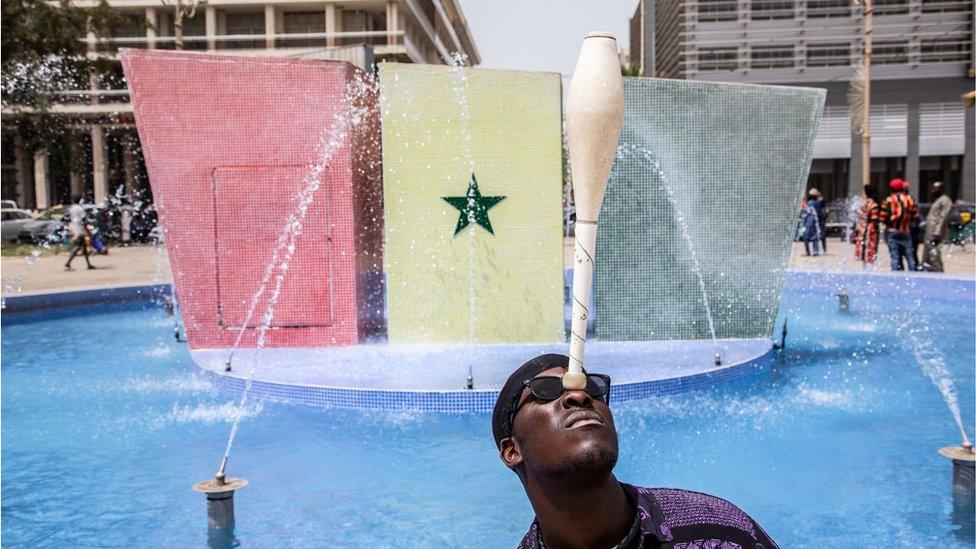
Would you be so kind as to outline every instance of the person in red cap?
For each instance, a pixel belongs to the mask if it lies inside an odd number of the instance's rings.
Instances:
[[[890,181],[889,186],[891,193],[881,204],[879,212],[880,221],[886,225],[885,239],[889,249],[892,270],[904,270],[903,257],[910,271],[916,270],[916,264],[911,233],[911,224],[919,220],[919,212],[916,202],[908,193],[908,182],[897,178]]]

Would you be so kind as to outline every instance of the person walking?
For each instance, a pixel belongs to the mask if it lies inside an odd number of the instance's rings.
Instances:
[[[889,184],[891,193],[881,204],[879,210],[879,219],[886,225],[885,239],[889,249],[892,271],[904,270],[905,266],[901,260],[904,258],[910,271],[916,270],[915,255],[912,250],[911,224],[920,218],[916,202],[908,193],[908,184],[905,180],[895,178]]]
[[[925,220],[924,233],[923,270],[935,272],[943,272],[944,268],[941,256],[940,247],[948,233],[949,215],[953,205],[952,200],[944,192],[944,184],[940,181],[936,181],[931,188],[931,194],[935,199],[930,208]]]
[[[821,246],[824,242],[824,231],[823,220],[824,216],[823,207],[823,201],[820,193],[815,187],[809,190],[803,217],[804,229],[804,249],[807,256],[811,255],[811,248],[810,244],[812,243],[813,256],[819,256],[821,252]]]
[[[879,205],[876,199],[876,192],[873,185],[868,184],[863,186],[863,196],[858,212],[858,217],[855,229],[855,258],[866,264],[873,264],[876,258],[879,236]]]
[[[75,195],[71,197],[73,203],[68,212],[68,217],[69,221],[68,226],[71,237],[72,249],[71,253],[65,265],[65,270],[72,271],[71,263],[78,254],[83,253],[88,269],[97,268],[90,263],[89,252],[89,248],[91,241],[91,236],[84,218],[85,214],[82,204],[82,199],[80,195]]]

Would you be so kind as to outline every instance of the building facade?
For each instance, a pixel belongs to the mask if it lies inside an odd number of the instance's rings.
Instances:
[[[822,190],[829,200],[859,193],[861,182],[861,138],[852,131],[847,99],[853,68],[863,57],[864,9],[847,0],[641,0],[635,17],[643,12],[644,30],[631,33],[654,45],[642,49],[653,52],[654,61],[644,63],[654,76],[695,80],[822,87],[827,90],[826,106],[816,142],[809,184]],[[975,201],[976,156],[973,108],[965,108],[962,95],[974,89],[974,2],[970,0],[874,0],[871,106],[871,180],[883,193],[894,176],[908,180],[913,194],[927,201],[929,183],[944,180],[952,198]]]
[[[237,55],[281,56],[345,60],[371,71],[377,61],[440,64],[451,64],[460,53],[469,65],[479,65],[481,59],[458,0],[328,0],[312,3],[296,0],[211,0],[197,5],[192,17],[182,17],[182,49]],[[32,155],[26,152],[9,121],[20,115],[15,108],[3,108],[2,198],[16,200],[21,207],[40,209],[68,202],[76,193],[98,203],[114,196],[135,200],[151,198],[127,91],[121,86],[113,90],[96,85],[89,89],[60,92],[51,111],[75,121],[71,133]],[[193,0],[109,0],[109,4],[127,20],[112,38],[83,36],[90,54],[117,59],[117,48],[177,49],[177,9]],[[76,6],[95,5],[95,0],[77,0]]]

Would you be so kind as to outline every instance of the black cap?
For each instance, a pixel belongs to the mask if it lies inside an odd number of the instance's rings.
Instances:
[[[511,430],[508,424],[508,416],[512,407],[517,406],[517,396],[521,395],[523,388],[523,381],[533,378],[542,372],[554,367],[568,367],[569,357],[561,354],[544,354],[532,359],[525,363],[510,375],[498,396],[492,414],[492,430],[497,448],[502,440],[511,436]]]

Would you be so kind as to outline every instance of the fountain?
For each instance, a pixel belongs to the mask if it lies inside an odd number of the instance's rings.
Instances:
[[[512,364],[538,350],[558,350],[564,338],[561,213],[562,153],[559,75],[470,69],[459,58],[452,67],[383,64],[378,86],[358,70],[338,63],[127,50],[122,56],[179,295],[191,356],[218,384],[241,393],[216,477],[194,488],[207,493],[212,523],[224,529],[233,522],[233,492],[244,485],[226,480],[226,468],[249,399],[267,397],[354,408],[407,408],[456,411],[489,409]],[[704,308],[709,346],[667,338],[602,337],[588,345],[588,360],[614,377],[619,401],[681,390],[759,372],[772,334],[753,331],[741,342],[735,329],[719,339],[707,274],[697,249],[708,248],[685,217],[692,205],[662,164],[655,149],[635,146],[655,176],[690,258],[697,297]],[[793,92],[782,108],[797,115],[811,137],[815,130],[822,94]],[[778,178],[799,181],[808,167],[810,138],[793,142]],[[577,193],[577,238],[590,242],[576,258],[590,257],[597,238],[585,225],[599,214],[599,194],[588,211]],[[605,210],[612,237],[598,248],[612,253],[621,249],[617,204],[623,195],[612,185]],[[619,325],[619,310],[601,308],[601,271],[597,271],[598,330]],[[666,101],[674,90],[655,88],[632,92],[629,102]],[[573,311],[573,345],[580,346],[591,313]],[[574,278],[574,296],[590,287],[585,271]],[[154,93],[175,74],[182,76],[163,98]],[[382,200],[380,196],[379,119],[382,123]],[[771,318],[777,295],[759,309]],[[570,145],[582,135],[569,120]],[[587,175],[573,152],[576,177]],[[240,78],[251,82],[244,92],[235,84]],[[246,110],[249,118],[240,121],[233,113]],[[591,38],[592,45],[609,39],[602,35]],[[786,234],[785,224],[768,232]],[[576,297],[575,310],[589,299]],[[608,170],[615,146],[606,153]],[[726,302],[734,314],[739,304]]]
[[[180,297],[191,356],[220,386],[243,392],[241,400],[268,397],[355,408],[400,407],[450,411],[488,409],[509,365],[528,352],[558,350],[566,329],[562,275],[562,124],[559,75],[466,68],[460,59],[452,67],[382,64],[378,86],[355,86],[364,75],[339,63],[131,50],[122,55]],[[804,181],[823,96],[816,90],[626,79],[624,132],[603,211],[607,225],[597,238],[601,264],[595,275],[596,332],[587,353],[624,388],[622,400],[757,372],[768,353],[787,254],[793,207]],[[701,106],[728,103],[737,109],[719,112],[724,125],[755,125],[755,114],[772,110],[804,131],[787,134],[772,122],[752,129],[762,137],[727,152],[719,141],[697,134],[677,149],[671,143],[686,138],[669,134],[706,115]],[[733,186],[745,205],[756,199],[767,212],[763,249],[726,238],[711,243],[704,235],[735,229],[723,222],[724,203],[695,197],[719,179]],[[750,260],[754,275],[740,280],[725,259],[729,245]],[[738,154],[761,154],[777,146],[776,164],[756,167],[734,162]],[[162,99],[155,94],[174,74],[187,76]],[[248,121],[239,121],[228,109],[235,104],[249,107]],[[649,256],[653,248],[675,254],[673,263]],[[634,219],[658,219],[653,230],[633,227]],[[700,173],[702,163],[727,166],[722,172]],[[379,118],[382,122],[382,200],[380,193]],[[356,102],[364,105],[341,123],[342,112]],[[206,122],[217,115],[234,121],[231,125]],[[183,223],[183,219],[201,219],[205,229]],[[251,81],[242,97],[237,78]],[[214,148],[210,143],[237,143],[241,146]],[[256,199],[269,207],[249,208]],[[694,219],[709,219],[707,229]]]

